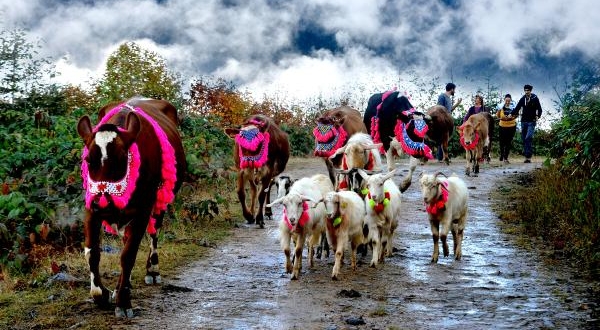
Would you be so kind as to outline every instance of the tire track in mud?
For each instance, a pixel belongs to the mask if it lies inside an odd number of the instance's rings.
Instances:
[[[513,237],[502,233],[498,226],[498,219],[491,209],[490,191],[503,176],[534,169],[541,164],[483,165],[479,177],[464,178],[464,161],[454,160],[451,166],[430,163],[417,168],[412,185],[402,196],[403,211],[394,240],[395,254],[376,269],[368,267],[370,256],[360,259],[357,271],[353,274],[348,264],[348,252],[338,282],[330,279],[334,258],[317,260],[312,270],[305,261],[299,281],[291,281],[284,271],[284,257],[279,246],[277,220],[267,220],[264,229],[244,225],[234,230],[232,237],[223,242],[206,257],[195,262],[177,278],[164,279],[170,285],[191,289],[157,293],[152,299],[134,300],[137,317],[127,323],[127,329],[440,329],[556,329],[593,328],[599,324],[590,318],[591,309],[586,306],[594,306],[585,294],[589,284],[578,279],[576,274],[565,266],[545,264],[537,252],[517,247]],[[449,257],[440,257],[438,264],[429,264],[433,247],[429,225],[421,199],[418,176],[421,171],[457,173],[470,187],[469,214],[463,245],[462,261],[454,261],[452,251]],[[297,178],[327,172],[321,159],[292,159],[286,172]],[[342,290],[356,290],[360,297],[339,296]],[[275,209],[275,219],[279,219],[282,209]],[[400,168],[407,168],[407,160],[401,160]],[[453,243],[450,235],[449,242],[451,252]],[[394,180],[400,183],[400,175]]]

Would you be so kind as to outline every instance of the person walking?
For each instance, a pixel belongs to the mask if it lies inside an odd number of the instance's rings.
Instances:
[[[524,95],[518,102],[513,112],[513,116],[518,117],[521,113],[521,136],[523,143],[523,151],[525,158],[525,163],[531,163],[531,158],[533,154],[533,138],[537,120],[541,117],[542,111],[541,105],[538,97],[532,93],[533,86],[528,84],[524,85]]]
[[[455,83],[447,83],[445,88],[445,92],[440,94],[438,98],[437,105],[444,106],[450,115],[452,115],[452,111],[462,102],[462,98],[458,98],[457,102],[453,105],[452,97],[454,96],[456,87]],[[437,152],[436,157],[441,164],[443,161],[443,149],[441,143],[437,147]]]
[[[513,139],[516,131],[516,116],[511,115],[515,107],[515,103],[509,93],[504,96],[504,102],[498,106],[496,114],[497,118],[499,118],[499,152],[500,156],[499,160],[505,164],[509,164],[508,156],[511,148]]]
[[[488,111],[483,104],[484,104],[482,95],[475,95],[474,100],[474,105],[470,107],[463,119],[463,124],[467,121],[469,117],[473,115],[481,112]]]

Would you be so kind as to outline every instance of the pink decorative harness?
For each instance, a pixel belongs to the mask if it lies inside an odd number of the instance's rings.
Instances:
[[[376,106],[377,111],[376,115],[371,118],[371,134],[374,143],[381,143],[381,139],[379,129],[379,113],[382,107],[383,103],[387,97],[397,90],[397,87],[395,87],[391,90],[387,91],[382,94],[382,98],[380,103]],[[380,149],[379,147],[380,153],[385,153],[385,150],[381,146]]]
[[[252,120],[248,123],[257,127],[245,130],[241,130],[235,137],[235,140],[239,148],[240,168],[260,168],[268,161],[268,148],[270,140],[270,136],[268,132],[261,132],[260,130],[265,124],[256,120]],[[255,155],[247,156],[243,154],[243,150],[255,153]]]
[[[320,157],[330,157],[335,151],[343,146],[346,141],[347,133],[343,127],[343,126],[336,127],[336,124],[326,124],[318,123],[317,126],[313,130],[313,134],[315,138],[315,148],[314,155]]]
[[[90,151],[85,146],[83,150],[82,157],[83,161],[81,167],[83,182],[83,186],[86,190],[85,197],[85,205],[87,209],[91,209],[91,203],[94,197],[101,193],[98,207],[103,208],[109,206],[105,195],[110,195],[115,206],[121,210],[126,207],[136,187],[136,183],[139,176],[139,169],[141,164],[141,160],[137,144],[134,142],[128,151],[128,164],[125,176],[120,180],[116,182],[100,181],[94,181],[89,175],[88,165],[85,159]],[[162,181],[157,193],[157,197],[153,209],[153,215],[157,215],[166,210],[168,204],[172,202],[174,198],[174,190],[177,179],[176,174],[176,163],[175,152],[168,139],[165,132],[155,120],[140,108],[134,108],[128,104],[121,104],[107,113],[94,128],[93,131],[97,132],[99,127],[103,125],[123,108],[125,107],[135,112],[145,118],[153,127],[162,151],[161,156],[162,164],[161,175]],[[156,230],[155,225],[156,219],[152,215],[147,228],[148,234],[155,234]],[[106,231],[113,234],[117,234],[115,230],[109,225],[107,221],[102,221]],[[125,130],[119,127],[119,131]]]
[[[297,226],[304,227],[306,224],[310,219],[309,210],[309,206],[308,204],[305,200],[302,205],[303,207],[303,211],[301,216],[299,220],[298,221]],[[287,211],[285,207],[284,206],[283,213],[283,220],[291,232],[292,231],[294,230],[294,226],[291,223],[287,215]]]
[[[445,181],[440,183],[442,184],[441,188],[441,196],[435,201],[431,202],[431,203],[426,205],[426,211],[433,216],[437,218],[445,209],[445,205],[448,199],[448,197],[449,193],[447,188],[448,184],[449,183]]]

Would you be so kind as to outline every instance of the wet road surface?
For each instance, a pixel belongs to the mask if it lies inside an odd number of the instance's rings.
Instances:
[[[279,246],[278,220],[267,220],[265,229],[244,225],[234,230],[232,237],[221,243],[207,257],[192,264],[176,278],[165,278],[163,288],[149,301],[138,302],[135,319],[128,322],[127,328],[152,329],[569,329],[594,328],[600,325],[589,314],[594,305],[586,295],[587,284],[570,269],[560,263],[545,263],[537,250],[525,250],[515,244],[515,237],[501,232],[498,218],[491,209],[490,191],[495,188],[495,182],[504,176],[535,169],[540,163],[501,165],[495,163],[483,165],[479,177],[464,177],[464,161],[456,160],[449,166],[433,163],[417,167],[412,186],[402,195],[403,211],[394,240],[395,254],[376,269],[367,267],[371,256],[360,259],[357,271],[353,273],[348,264],[349,256],[346,252],[339,282],[330,279],[334,258],[316,260],[315,267],[309,269],[305,261],[299,280],[291,282],[284,270],[284,256]],[[440,257],[438,264],[430,264],[433,247],[429,225],[418,185],[418,176],[421,171],[434,172],[438,169],[449,175],[455,173],[465,180],[469,189],[469,214],[463,245],[462,261],[453,260],[451,234],[449,237],[450,257]],[[326,172],[325,166],[320,159],[292,159],[286,171],[296,178]],[[281,209],[275,208],[275,219],[279,219]],[[400,169],[406,168],[407,160],[401,160]],[[397,176],[394,182],[399,183],[403,177]]]

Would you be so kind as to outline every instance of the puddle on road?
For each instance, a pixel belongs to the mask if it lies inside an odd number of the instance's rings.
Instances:
[[[300,280],[292,282],[284,271],[284,257],[280,249],[277,221],[266,221],[266,230],[247,225],[236,229],[234,236],[206,258],[196,262],[174,284],[195,289],[191,292],[155,298],[157,311],[134,320],[134,324],[142,328],[217,329],[348,329],[346,320],[362,316],[367,328],[462,329],[556,329],[593,328],[596,323],[590,321],[590,311],[580,306],[595,306],[584,293],[588,284],[578,281],[567,267],[545,265],[535,253],[515,246],[509,237],[499,231],[497,218],[490,209],[489,192],[493,187],[492,182],[503,175],[504,168],[484,165],[480,177],[464,179],[470,188],[470,211],[463,244],[463,257],[461,261],[454,261],[452,240],[449,236],[450,256],[439,260],[439,264],[430,264],[433,244],[418,185],[419,168],[402,201],[404,210],[394,242],[398,252],[377,269],[368,268],[369,256],[360,260],[358,269],[354,274],[346,263],[342,268],[339,281],[330,281],[333,256],[326,260],[316,260],[315,268],[309,269],[305,259]],[[295,178],[325,172],[325,166],[319,159],[298,166],[290,165],[290,172]],[[428,173],[441,169],[448,173],[463,173],[463,164],[453,164],[449,169],[436,164],[425,165]],[[356,290],[361,297],[339,297],[340,290]],[[528,165],[512,166],[518,170],[534,168]]]

